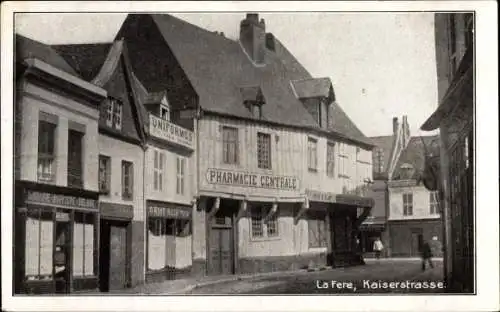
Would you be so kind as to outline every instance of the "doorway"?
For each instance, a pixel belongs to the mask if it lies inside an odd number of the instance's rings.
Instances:
[[[234,212],[237,207],[237,201],[226,200],[222,200],[220,209],[209,221],[210,226],[209,231],[209,237],[208,241],[209,245],[208,252],[209,259],[208,274],[213,275],[227,275],[234,274],[235,270],[234,261],[235,248],[234,247],[235,240],[234,229]],[[236,203],[236,207],[232,207],[234,203]]]
[[[70,278],[70,259],[69,255],[72,249],[71,241],[72,241],[71,237],[70,214],[68,211],[57,211],[56,215],[55,232],[54,257],[53,265],[54,267],[55,293],[70,293],[70,287],[69,282]]]
[[[130,264],[128,245],[128,223],[113,220],[101,219],[100,232],[100,259],[99,264],[100,268],[99,272],[100,288],[101,292],[107,292],[127,288],[130,284],[130,276],[129,272]]]
[[[422,229],[412,229],[411,232],[411,246],[410,255],[414,257],[419,256],[423,246],[423,236]]]

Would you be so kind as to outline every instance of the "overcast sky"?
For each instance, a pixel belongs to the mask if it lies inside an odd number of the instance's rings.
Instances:
[[[407,115],[412,135],[427,135],[431,133],[418,131],[421,125],[437,106],[437,81],[436,74],[433,13],[302,13],[273,13],[259,14],[265,19],[267,32],[272,32],[295,56],[314,77],[330,77],[336,93],[337,101],[366,136],[390,135],[392,131],[392,117]],[[36,14],[16,14],[16,31],[25,36],[48,44],[106,42],[111,42],[126,16],[126,14],[38,13]],[[189,22],[210,30],[223,31],[227,37],[236,39],[239,33],[239,23],[246,13],[193,13],[173,14]]]

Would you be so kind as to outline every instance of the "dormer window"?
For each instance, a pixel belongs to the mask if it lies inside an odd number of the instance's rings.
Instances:
[[[400,179],[404,180],[408,180],[412,178],[414,171],[414,167],[410,164],[404,163],[400,168]]]
[[[262,116],[262,109],[261,105],[255,103],[251,105],[252,109],[252,114],[254,118],[259,118],[259,120]]]
[[[160,114],[159,112],[160,118],[161,118],[168,121],[170,120],[170,112],[168,106],[162,104],[161,106],[160,104]]]
[[[106,125],[109,127],[114,128],[118,130],[121,130],[122,120],[122,114],[123,106],[122,104],[119,100],[111,98],[106,102],[105,111],[105,115]]]

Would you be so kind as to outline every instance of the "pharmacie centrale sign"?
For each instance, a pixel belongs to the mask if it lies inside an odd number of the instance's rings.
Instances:
[[[150,113],[149,118],[149,131],[151,136],[177,144],[188,148],[193,149],[194,143],[194,133],[189,130],[174,124],[166,120],[160,118]]]
[[[299,186],[299,180],[295,177],[283,176],[279,176],[263,174],[217,169],[208,169],[206,175],[207,181],[212,184],[220,184],[237,186],[252,187],[272,189],[293,190],[298,190]]]

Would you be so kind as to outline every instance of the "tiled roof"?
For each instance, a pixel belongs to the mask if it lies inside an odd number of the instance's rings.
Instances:
[[[293,86],[298,98],[323,97],[329,97],[333,96],[333,90],[331,82],[329,78],[314,78],[310,79],[297,80],[292,81]]]
[[[419,179],[423,171],[425,163],[425,157],[426,153],[432,153],[435,155],[439,155],[439,136],[419,136],[411,138],[406,148],[402,151],[392,176],[392,180],[396,180],[400,179],[401,173],[401,168],[408,167],[408,164],[412,166],[414,170],[413,175],[410,179]]]
[[[42,43],[23,36],[18,34],[17,33],[15,37],[16,43],[15,49],[16,53],[16,62],[21,62],[26,59],[31,58],[36,58],[58,69],[75,76],[79,77],[76,71],[66,62],[64,58],[60,55],[50,46]]]
[[[87,44],[79,44],[57,45],[50,46],[59,53],[65,60],[81,77],[87,81],[90,81],[96,77],[105,61],[108,54],[108,52],[112,45],[111,43],[91,43]]]
[[[242,49],[239,42],[198,27],[167,14],[154,14],[150,16],[185,73],[200,99],[200,105],[204,110],[244,118],[254,118],[250,111],[244,106],[240,86],[260,86],[266,103],[262,106],[262,120],[288,125],[319,129],[318,124],[305,108],[292,89],[291,81],[309,79],[313,78],[276,38],[274,52],[266,49],[265,66],[254,66]],[[333,126],[331,131],[343,137],[367,144],[372,144],[354,124],[335,101],[333,107]],[[137,26],[137,31],[143,30]],[[319,91],[325,89],[320,86]],[[314,88],[313,93],[318,92]],[[148,89],[152,88],[146,85]]]

